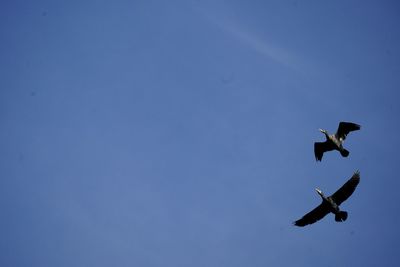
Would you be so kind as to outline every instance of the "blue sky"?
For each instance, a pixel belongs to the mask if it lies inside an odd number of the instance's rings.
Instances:
[[[397,266],[399,259],[398,179],[397,174],[399,140],[400,30],[400,5],[394,1],[25,1],[3,1],[0,5],[0,147],[1,151],[0,170],[0,266],[322,266]],[[336,224],[332,215],[311,226],[299,229],[291,224],[321,202],[315,187],[330,195],[349,178],[356,169],[361,171],[361,182],[355,193],[341,208],[349,212],[348,221]],[[345,159],[333,152],[325,155],[321,164],[314,161],[313,142],[325,139],[317,128],[335,132],[339,121],[352,121],[362,125],[362,130],[349,135],[345,145],[351,155]]]

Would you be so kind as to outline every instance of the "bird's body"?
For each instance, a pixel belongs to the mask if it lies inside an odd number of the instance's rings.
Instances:
[[[324,205],[326,206],[329,211],[335,215],[335,220],[339,222],[340,221],[345,221],[347,218],[347,212],[343,211],[341,211],[338,204],[330,197],[326,197],[322,195],[322,191],[321,193],[321,196],[323,200]]]
[[[362,127],[358,124],[347,122],[340,122],[337,132],[335,134],[329,135],[327,131],[320,129],[321,132],[325,134],[326,140],[325,142],[314,142],[314,151],[315,157],[317,161],[321,161],[323,156],[324,152],[335,150],[339,151],[343,157],[347,157],[349,155],[349,151],[344,148],[343,144],[346,137],[349,132],[358,130]]]
[[[327,197],[323,194],[321,190],[316,189],[317,193],[321,196],[322,200],[321,204],[298,220],[294,222],[294,225],[299,226],[303,226],[314,223],[324,217],[329,213],[333,213],[335,216],[335,221],[340,222],[345,221],[349,214],[345,211],[340,210],[339,206],[343,202],[350,197],[355,190],[360,180],[360,176],[358,171],[353,174],[353,175],[345,184],[332,195]]]

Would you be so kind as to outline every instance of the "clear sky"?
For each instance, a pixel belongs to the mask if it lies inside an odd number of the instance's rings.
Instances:
[[[0,266],[138,266],[142,267],[163,266],[219,267],[260,266],[398,266],[400,258],[400,232],[398,158],[400,121],[400,4],[395,0],[357,1],[225,1],[221,0],[195,1],[39,1],[4,0],[0,7]],[[303,228],[296,227],[291,224],[322,201],[313,188],[321,188],[328,196],[341,186],[356,170],[360,170],[361,181],[353,196],[341,207],[350,213],[346,223],[335,223],[332,213],[316,224]],[[312,143],[325,140],[318,127],[334,133],[340,121],[352,121],[362,125],[361,131],[350,134],[345,144],[351,155],[343,159],[337,151],[326,154],[321,162],[315,162]]]

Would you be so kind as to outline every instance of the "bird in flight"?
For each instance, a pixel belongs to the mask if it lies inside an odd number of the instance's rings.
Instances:
[[[321,204],[305,215],[300,219],[294,222],[294,225],[302,227],[316,222],[324,217],[331,212],[335,215],[335,221],[342,222],[346,220],[349,214],[345,211],[340,210],[339,206],[352,195],[360,181],[360,174],[357,170],[348,181],[339,189],[332,195],[327,197],[323,194],[321,190],[316,189],[317,193],[321,196],[322,200]]]
[[[335,150],[339,151],[343,157],[347,157],[349,155],[349,151],[344,148],[343,145],[345,139],[348,134],[352,131],[360,130],[361,126],[357,124],[349,122],[340,122],[336,134],[329,135],[327,131],[322,129],[318,129],[325,134],[326,138],[326,142],[314,142],[314,151],[315,157],[317,161],[321,161],[323,156],[324,152]]]

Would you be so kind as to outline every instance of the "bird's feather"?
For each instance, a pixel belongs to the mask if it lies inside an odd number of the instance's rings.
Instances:
[[[321,161],[323,156],[323,153],[329,151],[333,150],[335,148],[331,141],[326,141],[324,142],[315,142],[314,145],[314,151],[315,157],[317,161]]]
[[[333,201],[338,205],[339,205],[346,200],[352,195],[360,181],[360,174],[357,170],[353,175],[346,183],[333,194],[330,196]]]
[[[294,225],[302,227],[307,225],[312,224],[323,218],[325,216],[330,212],[329,205],[325,201],[321,203],[321,204],[305,215],[300,219],[294,222]]]
[[[347,135],[352,131],[360,130],[361,128],[361,126],[357,124],[349,122],[340,122],[336,133],[336,137],[341,141],[345,140]]]

